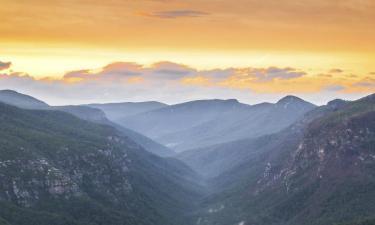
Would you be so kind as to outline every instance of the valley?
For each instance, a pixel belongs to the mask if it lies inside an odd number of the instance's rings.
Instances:
[[[317,106],[293,96],[287,96],[274,103],[247,105],[234,100],[201,100],[172,105],[154,102],[103,104],[90,104],[70,106],[51,106],[38,99],[9,90],[0,91],[0,209],[0,225],[47,225],[52,224],[71,225],[127,225],[256,225],[316,225],[325,224],[372,225],[375,217],[375,95],[370,95],[355,101],[333,100],[326,105]]]
[[[51,0],[0,0],[0,225],[375,225],[375,0]]]

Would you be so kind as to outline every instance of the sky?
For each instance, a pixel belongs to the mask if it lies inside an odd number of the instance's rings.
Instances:
[[[1,0],[0,15],[0,89],[12,89],[36,96],[54,105],[95,102],[140,101],[154,100],[170,103],[175,103],[198,99],[218,98],[222,99],[235,98],[246,103],[253,104],[265,101],[274,102],[286,95],[296,95],[317,104],[324,104],[333,98],[354,99],[375,92],[375,1],[371,0],[198,0],[63,0]]]

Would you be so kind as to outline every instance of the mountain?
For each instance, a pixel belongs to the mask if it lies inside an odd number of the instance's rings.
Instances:
[[[104,124],[110,125],[116,128],[122,132],[127,136],[147,150],[152,153],[163,157],[167,157],[175,155],[175,152],[168,148],[139,133],[132,130],[124,127],[115,122],[118,118],[122,118],[131,115],[147,111],[161,108],[167,105],[162,103],[156,102],[146,102],[132,103],[119,103],[97,104],[93,104],[78,106],[71,106],[67,108],[64,106],[61,108],[56,108],[60,110],[69,112],[79,117],[90,121],[97,122]],[[88,112],[77,113],[71,109],[77,108],[81,110],[86,109],[85,111],[92,111]],[[91,118],[85,118],[87,115],[92,115]]]
[[[108,123],[108,120],[104,112],[99,109],[97,109],[85,106],[78,106],[70,105],[68,106],[50,106],[49,108],[50,110],[54,110],[63,111],[71,114],[79,118],[89,121],[99,123]]]
[[[115,127],[140,145],[148,151],[160,156],[166,157],[167,156],[171,156],[175,154],[172,150],[136,132],[126,128],[120,126],[108,120],[104,112],[100,109],[87,106],[76,106],[72,105],[64,106],[50,106],[42,101],[30,96],[23,94],[10,90],[2,90],[0,93],[0,102],[2,102],[22,108],[29,109],[37,109],[54,110],[63,111],[71,114],[81,119],[101,124],[109,125]]]
[[[267,135],[257,138],[242,139],[240,140],[215,145],[182,152],[175,156],[175,157],[184,162],[201,175],[208,179],[214,178],[232,169],[238,165],[243,163],[248,162],[249,158],[254,159],[268,150],[266,149],[272,149],[276,147],[280,144],[280,141],[284,141],[284,131],[283,133],[272,135]]]
[[[175,155],[176,153],[172,150],[166,147],[139,133],[121,126],[115,123],[111,122],[108,122],[104,124],[106,124],[110,125],[118,130],[141,146],[147,151],[159,156],[164,157],[171,157]]]
[[[167,106],[166,104],[154,101],[150,101],[146,102],[131,102],[117,103],[95,104],[89,104],[86,106],[99,109],[103,111],[109,119],[113,121],[117,121],[122,119],[126,117],[154,110],[162,108]]]
[[[338,100],[332,101],[328,105],[316,108],[308,113],[301,119],[291,126],[281,132],[246,142],[248,150],[235,147],[225,150],[219,148],[219,154],[225,157],[233,151],[241,153],[238,157],[238,161],[231,159],[232,165],[210,180],[213,192],[202,204],[201,209],[196,218],[200,225],[243,224],[260,224],[291,225],[304,224],[308,225],[333,224],[371,224],[371,221],[357,222],[350,221],[362,221],[375,215],[375,105],[375,94],[352,102]]]
[[[265,103],[250,106],[245,104],[240,103],[236,100],[202,100],[173,105],[128,117],[118,122],[122,125],[145,135],[177,151],[183,151],[246,138],[258,137],[267,134],[275,133],[290,125],[305,113],[315,107],[314,105],[296,97],[292,96],[287,96],[275,104]]]
[[[50,107],[46,103],[35,98],[27,95],[22,94],[12,90],[0,90],[0,102],[18,106],[18,107],[32,109],[44,109]]]
[[[246,138],[242,139],[195,149],[185,151],[177,155],[176,157],[184,162],[200,174],[208,178],[212,178],[221,174],[244,162],[250,158],[254,158],[258,155],[268,151],[268,149],[273,149],[279,147],[281,143],[290,137],[293,138],[298,137],[294,132],[292,136],[289,129],[284,129],[282,131],[264,135],[259,137],[253,137],[253,134],[247,135],[251,138]],[[305,106],[304,102],[292,96],[287,96],[279,100],[275,105],[271,105],[275,110],[271,113],[280,114],[284,114],[277,110],[279,109],[293,107],[297,110]],[[301,117],[306,120],[308,118],[320,116],[320,113],[324,107],[320,107],[314,109]],[[340,100],[336,100],[330,103],[330,108],[339,105]],[[253,123],[263,122],[267,124],[264,120],[258,120]],[[277,118],[277,116],[265,117],[268,118]],[[285,120],[285,118],[281,118],[278,120]],[[292,129],[296,129],[295,125]],[[300,120],[296,119],[297,123]],[[292,119],[286,119],[292,121]]]
[[[356,225],[374,225],[375,204],[375,95],[370,95],[356,101],[347,101],[336,99],[323,106],[317,107],[294,96],[286,96],[274,104],[268,103],[253,105],[242,104],[235,100],[202,100],[173,105],[131,115],[121,119],[121,124],[165,143],[174,144],[174,148],[179,151],[187,150],[172,158],[162,158],[143,150],[150,143],[153,150],[156,143],[138,133],[123,127],[108,120],[102,110],[86,106],[71,106],[41,110],[23,109],[0,103],[0,225],[49,224],[68,225],[130,224],[151,225],[252,225],[319,225],[323,224]],[[164,157],[173,154],[166,149]]]
[[[157,110],[150,111],[132,116],[123,119],[122,123],[131,128],[134,127],[150,136],[163,135],[189,128],[210,120],[224,113],[230,112],[237,108],[244,108],[248,105],[242,104],[235,100],[200,100],[168,106]]]
[[[165,159],[149,153],[122,133],[110,126],[93,123],[83,120],[64,112],[48,110],[27,110],[0,103],[0,224],[21,225],[36,224],[40,225],[59,224],[63,225],[136,224],[145,225],[188,224],[189,220],[186,215],[193,207],[202,190],[196,182],[200,178],[185,165],[174,159]]]

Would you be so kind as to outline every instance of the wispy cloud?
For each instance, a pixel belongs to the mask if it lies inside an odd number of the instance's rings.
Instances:
[[[345,90],[345,87],[341,85],[329,85],[325,87],[322,89],[328,91],[332,92],[336,92]]]
[[[353,84],[354,86],[361,87],[370,88],[375,87],[375,79],[371,77],[366,77],[360,81]]]
[[[135,63],[125,62],[116,62],[108,65],[104,67],[100,70],[96,71],[88,69],[73,71],[66,73],[63,77],[63,81],[66,81],[70,83],[75,82],[100,81],[104,81],[103,78],[104,78],[106,82],[113,81],[115,82],[123,78],[128,78],[141,75],[143,71],[143,66]]]
[[[345,70],[334,68],[336,69],[332,69],[328,72],[331,73],[343,73],[344,71]]]
[[[141,12],[137,14],[142,16],[149,17],[150,17],[166,19],[172,19],[184,17],[200,17],[209,15],[209,13],[201,11],[193,10],[173,10],[169,11],[165,11],[149,12]]]
[[[359,83],[355,83],[354,85],[360,87],[364,87],[371,88],[375,87],[375,82],[357,82]]]
[[[139,77],[141,76],[150,80],[177,80],[187,76],[193,75],[197,73],[196,69],[180,64],[169,62],[164,61],[153,64],[151,66],[147,67],[139,64],[126,62],[118,62],[112,63],[108,65],[97,71],[87,69],[83,70],[72,71],[67,73],[63,76],[63,81],[74,82],[103,82],[108,83],[109,81],[118,82],[122,82],[131,78]]]
[[[305,73],[307,72],[296,70],[298,69],[292,68],[285,68],[269,67],[271,68],[261,69],[250,69],[248,74],[247,75],[251,77],[255,77],[257,80],[262,81],[270,81],[275,79],[279,79],[286,80],[301,77],[307,74]]]

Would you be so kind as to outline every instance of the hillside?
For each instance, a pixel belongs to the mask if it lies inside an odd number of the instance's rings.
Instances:
[[[145,134],[163,137],[181,136],[187,146],[202,146],[178,154],[175,158],[162,158],[143,150],[145,146],[164,156],[174,155],[161,145],[157,149],[155,142],[138,133],[110,121],[100,109],[84,106],[49,107],[45,110],[27,110],[0,103],[0,198],[0,224],[9,225],[75,224],[80,225],[119,224],[162,225],[251,225],[322,225],[372,225],[375,212],[375,94],[355,101],[334,100],[319,108],[291,95],[274,104],[266,103],[250,106],[234,100],[205,100],[172,105],[127,117],[127,124],[144,129]],[[178,146],[177,150],[187,150]]]
[[[255,149],[249,149],[249,153],[245,155],[246,159],[211,180],[216,192],[205,200],[202,210],[197,219],[202,224],[285,224],[289,225],[306,224],[324,224],[347,223],[351,221],[356,221],[375,215],[374,207],[375,185],[375,151],[374,147],[375,133],[375,101],[373,95],[353,102],[334,101],[327,105],[320,107],[309,113],[301,120],[286,130],[275,135],[263,144],[257,145]],[[251,153],[257,150],[257,154]]]
[[[30,109],[37,109],[54,110],[66,112],[71,114],[81,119],[101,124],[109,125],[115,127],[122,132],[125,136],[129,137],[138,144],[148,151],[154,154],[165,157],[166,156],[170,156],[175,154],[172,150],[136,132],[129,129],[123,127],[108,120],[104,112],[100,109],[87,106],[77,106],[73,105],[63,106],[50,106],[42,101],[35,98],[34,97],[9,90],[2,90],[0,93],[0,102],[16,106],[21,108]]]
[[[0,90],[0,102],[17,106],[22,108],[33,109],[45,109],[49,107],[49,105],[42,101],[31,96],[22,94],[12,90]]]
[[[0,186],[0,218],[11,225],[50,224],[146,224],[184,224],[187,220],[184,215],[193,205],[194,199],[198,197],[201,189],[195,182],[199,178],[187,167],[173,159],[163,159],[144,151],[141,147],[118,131],[111,127],[87,122],[63,112],[53,111],[25,110],[4,104],[0,104],[0,170],[1,181]]]

